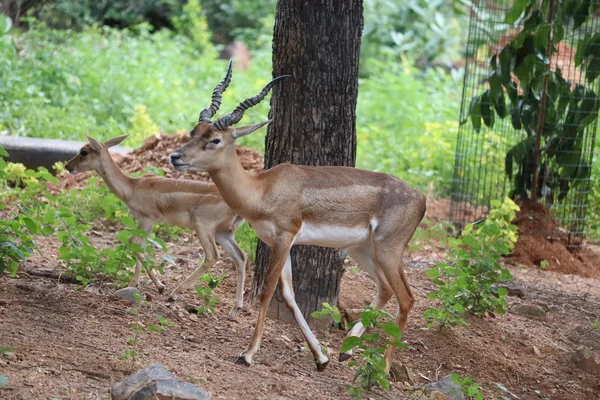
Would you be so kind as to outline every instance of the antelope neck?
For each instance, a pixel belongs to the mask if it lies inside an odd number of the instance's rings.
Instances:
[[[255,208],[261,192],[256,183],[256,178],[245,170],[239,161],[235,152],[227,158],[223,166],[217,170],[209,171],[209,174],[227,204],[242,216],[252,214]]]
[[[97,169],[97,171],[112,192],[121,200],[125,202],[130,195],[131,191],[131,185],[132,179],[124,174],[116,164],[108,152],[101,155],[102,161],[100,168]]]

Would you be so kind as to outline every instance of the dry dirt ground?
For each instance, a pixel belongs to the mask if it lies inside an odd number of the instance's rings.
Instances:
[[[219,299],[215,315],[199,316],[189,314],[183,305],[200,302],[192,289],[174,304],[166,302],[167,293],[192,272],[202,254],[194,237],[185,235],[168,245],[170,253],[179,265],[167,269],[161,278],[168,288],[163,296],[147,281],[142,289],[148,298],[133,316],[131,305],[113,296],[115,286],[99,284],[82,289],[55,279],[33,277],[23,271],[35,268],[61,274],[65,268],[57,259],[58,243],[55,238],[41,238],[37,242],[42,252],[27,261],[15,279],[0,275],[0,347],[14,346],[14,352],[0,356],[0,374],[9,378],[8,384],[0,389],[0,399],[108,399],[110,386],[132,372],[151,363],[162,363],[174,374],[210,392],[218,399],[327,399],[350,398],[345,386],[352,384],[353,369],[336,361],[345,332],[337,329],[317,333],[332,360],[324,372],[318,373],[297,327],[268,320],[261,349],[251,367],[237,365],[233,362],[249,341],[256,315],[252,309],[239,315],[235,322],[225,318],[233,303],[235,273],[230,259],[226,258],[215,265],[213,273],[230,275],[214,292]],[[521,399],[600,399],[600,379],[577,368],[570,357],[581,344],[591,347],[600,361],[600,330],[591,328],[591,323],[600,320],[600,246],[587,245],[576,259],[565,253],[556,241],[551,249],[537,245],[535,258],[529,257],[534,245],[521,246],[516,258],[506,260],[515,278],[514,285],[523,291],[525,298],[509,297],[511,307],[524,303],[542,305],[547,311],[546,319],[535,319],[512,312],[494,319],[469,318],[467,327],[440,331],[427,329],[421,315],[432,304],[424,297],[434,288],[424,273],[444,255],[444,245],[414,240],[406,272],[417,298],[404,335],[408,348],[397,353],[396,358],[414,371],[413,384],[393,383],[390,394],[376,389],[369,398],[406,399],[421,398],[421,386],[453,372],[472,377],[483,385],[486,399],[503,398],[494,385],[499,382]],[[166,156],[189,139],[184,135],[157,135],[148,139],[142,148],[117,162],[129,173],[138,172],[148,165],[167,166]],[[375,285],[350,262],[342,280],[340,304],[349,309],[364,308],[375,294]],[[448,215],[449,201],[443,199],[428,203],[428,217],[433,224]],[[259,170],[263,167],[261,155],[246,149],[238,149],[238,154],[246,169]],[[114,233],[98,230],[90,239],[98,249],[115,245]],[[63,179],[57,190],[82,187],[90,173]],[[158,325],[159,316],[175,324],[162,331],[149,331],[150,324]],[[534,215],[525,217],[519,228],[537,224]],[[539,270],[541,258],[550,262],[549,271]],[[207,179],[205,174],[187,173],[183,177]],[[135,359],[120,357],[129,351],[137,352]],[[131,324],[147,327],[136,334]],[[250,288],[253,271],[249,270],[246,288]],[[539,245],[546,238],[531,235]]]
[[[324,372],[318,373],[297,327],[268,320],[261,349],[251,367],[236,365],[233,360],[249,341],[256,315],[253,311],[241,313],[235,322],[227,320],[226,315],[232,304],[235,280],[231,261],[227,258],[216,265],[213,272],[230,275],[215,292],[220,299],[215,315],[195,317],[184,310],[184,303],[199,303],[191,289],[177,303],[168,303],[148,281],[143,288],[149,299],[133,316],[131,305],[111,295],[114,288],[107,284],[88,287],[82,290],[54,279],[33,277],[21,271],[16,278],[0,277],[0,346],[14,346],[14,353],[0,358],[0,374],[8,377],[9,383],[0,390],[0,399],[110,399],[109,388],[128,374],[151,363],[162,363],[174,374],[211,392],[216,399],[327,399],[350,398],[344,387],[352,383],[353,369],[336,361],[344,333],[338,330],[319,332],[318,336],[331,355],[331,363]],[[434,261],[430,252],[411,254],[406,271],[417,298],[404,337],[409,348],[398,352],[396,358],[410,367],[415,375],[413,385],[394,383],[391,392],[373,391],[371,398],[420,398],[420,386],[453,372],[472,377],[484,386],[486,399],[502,398],[494,383],[501,383],[521,399],[600,399],[600,380],[576,367],[570,358],[577,346],[586,345],[600,350],[600,331],[591,329],[591,323],[600,319],[600,280],[521,267],[510,267],[516,278],[515,285],[523,290],[525,298],[510,297],[511,306],[522,303],[540,304],[549,311],[545,320],[534,319],[510,312],[495,319],[468,318],[468,327],[439,331],[426,329],[422,314],[431,303],[424,297],[433,288],[423,270]],[[192,271],[201,253],[193,238],[186,236],[169,245],[169,252],[181,264],[167,269],[162,278],[170,290]],[[340,303],[349,308],[366,307],[375,292],[375,285],[349,262],[342,284]],[[60,272],[65,268],[56,260],[57,242],[47,238],[40,245],[42,252],[26,262],[21,270],[37,268]],[[159,316],[175,323],[162,331],[141,330],[134,345],[127,344],[135,331],[129,326],[138,321],[144,326],[156,323]],[[115,245],[110,232],[92,239],[97,247]],[[137,352],[136,360],[119,358],[129,349]]]

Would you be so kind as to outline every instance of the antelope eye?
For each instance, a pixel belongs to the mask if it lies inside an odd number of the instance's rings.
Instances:
[[[88,155],[88,152],[85,150],[81,150],[81,153],[80,151],[81,156],[85,156],[84,157]]]
[[[213,144],[217,144],[221,143],[221,139],[220,138],[216,138],[212,140],[209,142]]]

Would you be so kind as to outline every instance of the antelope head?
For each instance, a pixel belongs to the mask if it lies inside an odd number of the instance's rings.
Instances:
[[[223,93],[229,85],[232,75],[232,62],[230,61],[227,72],[224,78],[214,89],[210,106],[201,111],[198,122],[190,133],[191,140],[185,145],[170,155],[170,161],[174,168],[181,172],[188,170],[209,171],[219,169],[224,161],[231,156],[235,156],[235,148],[234,143],[236,139],[250,134],[271,122],[271,120],[252,125],[236,128],[232,127],[241,120],[245,111],[261,102],[275,84],[280,80],[291,76],[286,75],[275,78],[262,89],[259,94],[243,101],[232,112],[213,121],[211,120],[220,107]]]
[[[102,143],[88,136],[86,136],[89,142],[82,147],[76,156],[69,160],[65,167],[71,174],[76,175],[77,173],[94,170],[96,171],[102,168],[104,157],[111,157],[107,149],[121,143],[128,135],[117,137]]]

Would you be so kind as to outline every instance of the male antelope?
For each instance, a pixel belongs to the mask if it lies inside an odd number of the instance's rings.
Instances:
[[[150,232],[154,223],[168,224],[195,230],[205,253],[205,261],[186,280],[177,286],[169,296],[169,300],[174,300],[177,295],[195,283],[220,258],[215,242],[219,243],[231,256],[236,266],[237,276],[236,301],[229,315],[232,319],[243,305],[243,293],[247,256],[240,248],[234,238],[234,232],[243,223],[243,219],[233,212],[223,199],[214,184],[185,180],[148,176],[137,178],[128,177],[121,171],[112,158],[107,149],[122,142],[127,136],[121,136],[102,143],[87,136],[89,143],[83,146],[77,155],[67,163],[65,168],[72,174],[92,170],[97,171],[114,194],[127,205],[132,216],[138,220],[140,230]],[[137,261],[134,276],[129,286],[138,286],[140,278],[141,255],[137,254]],[[149,270],[148,274],[160,292],[164,291],[164,286],[158,279],[154,270]],[[143,239],[136,237],[131,240],[139,243]]]
[[[414,299],[403,269],[402,253],[425,213],[425,196],[400,179],[386,174],[346,167],[321,167],[281,164],[257,175],[251,175],[245,171],[236,156],[234,141],[266,125],[271,121],[238,128],[231,127],[241,120],[245,110],[258,104],[280,77],[268,83],[258,95],[243,102],[231,113],[211,122],[212,115],[202,114],[198,124],[192,129],[190,142],[170,155],[172,165],[181,172],[188,169],[207,171],[229,206],[248,221],[260,239],[270,247],[271,253],[263,290],[260,297],[260,309],[253,337],[248,347],[240,356],[238,362],[249,365],[259,346],[268,307],[280,277],[283,299],[294,315],[315,358],[318,371],[323,370],[330,360],[322,353],[319,343],[309,328],[294,298],[289,250],[295,244],[314,245],[344,249],[366,270],[377,284],[378,290],[371,306],[379,310],[394,295],[398,303],[395,323],[403,330]],[[213,93],[219,100],[231,77],[231,64],[226,76]],[[389,346],[385,354],[386,365],[389,371],[395,347]],[[360,336],[365,328],[358,323],[348,335]],[[340,362],[352,357],[349,351],[340,355]]]

